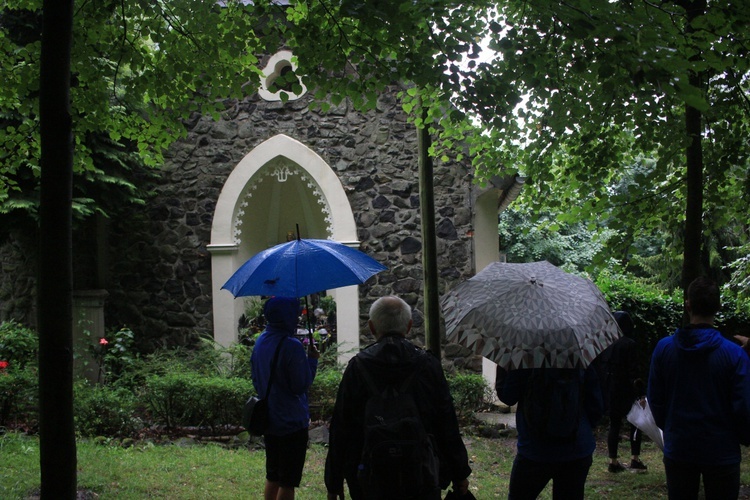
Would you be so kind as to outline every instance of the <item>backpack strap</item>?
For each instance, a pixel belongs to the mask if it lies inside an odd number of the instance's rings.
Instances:
[[[267,399],[270,394],[271,388],[273,381],[276,367],[282,345],[286,339],[282,338],[280,342],[279,342],[275,351],[274,356],[272,361],[270,374],[266,392],[264,399]]]

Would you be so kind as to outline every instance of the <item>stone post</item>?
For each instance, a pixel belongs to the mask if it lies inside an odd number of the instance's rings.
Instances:
[[[109,293],[105,290],[81,290],[73,292],[73,334],[74,356],[74,374],[75,378],[85,377],[94,383],[103,381],[99,375],[100,366],[92,351],[98,344],[101,338],[105,337],[104,305]]]

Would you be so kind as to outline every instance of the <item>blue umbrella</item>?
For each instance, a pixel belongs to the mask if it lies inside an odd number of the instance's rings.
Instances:
[[[235,297],[256,295],[265,296],[302,297],[313,293],[345,286],[361,284],[374,275],[386,269],[382,264],[360,251],[334,241],[314,239],[297,239],[262,251],[251,258],[240,267],[221,288],[230,291]]]

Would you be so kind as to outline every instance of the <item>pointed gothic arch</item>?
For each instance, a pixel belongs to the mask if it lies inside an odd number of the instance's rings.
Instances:
[[[281,133],[258,145],[236,165],[224,184],[215,208],[208,249],[211,254],[214,339],[225,346],[236,340],[238,320],[244,311],[244,301],[220,288],[238,267],[258,251],[284,241],[289,231],[294,229],[294,222],[300,223],[302,237],[329,239],[354,247],[359,246],[353,212],[338,176],[322,158],[304,144]],[[337,329],[340,354],[350,352],[359,347],[359,299],[357,285],[329,291],[337,303]]]

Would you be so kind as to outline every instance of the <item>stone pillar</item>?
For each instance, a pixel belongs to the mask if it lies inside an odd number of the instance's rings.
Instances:
[[[74,354],[74,376],[79,377],[85,377],[93,382],[101,381],[99,375],[100,366],[92,351],[105,336],[104,305],[109,293],[105,290],[81,290],[73,292],[73,332]]]

